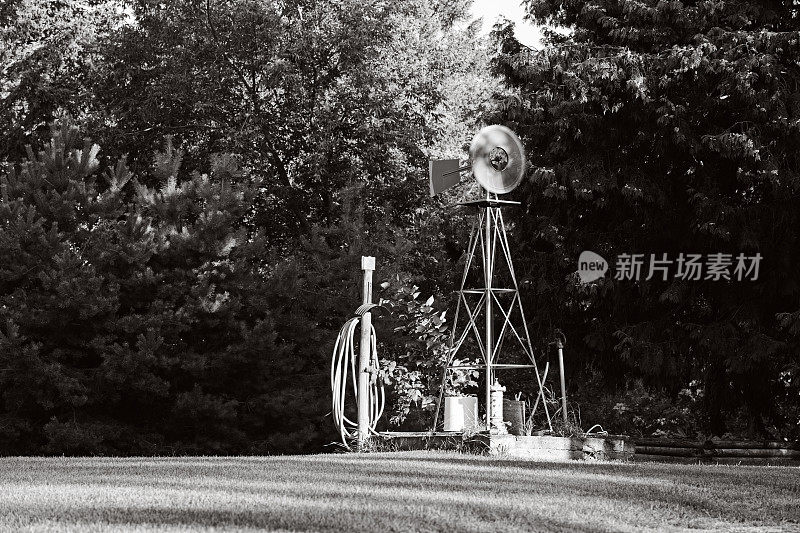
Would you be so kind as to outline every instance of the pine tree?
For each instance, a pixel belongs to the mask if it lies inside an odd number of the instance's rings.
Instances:
[[[250,183],[231,156],[214,156],[209,174],[181,172],[182,153],[168,139],[164,150],[155,154],[153,176],[134,177],[122,161],[100,173],[97,145],[80,139],[78,128],[65,121],[53,127],[51,144],[37,155],[30,149],[28,160],[1,180],[0,229],[0,449],[3,453],[270,453],[318,449],[329,440],[327,429],[327,357],[341,308],[322,325],[318,319],[347,299],[319,297],[302,286],[325,291],[315,272],[326,278],[355,270],[329,270],[327,263],[308,270],[297,268],[297,259],[267,262],[263,235],[248,232],[244,224],[258,186]],[[330,281],[336,295],[354,286]]]
[[[8,450],[25,451],[47,444],[41,427],[61,420],[76,420],[77,413],[88,408],[93,401],[91,369],[103,358],[94,341],[103,334],[106,322],[118,309],[120,288],[98,268],[92,255],[93,240],[102,236],[106,225],[112,224],[122,213],[117,196],[125,176],[124,166],[106,176],[117,182],[100,194],[95,180],[98,146],[80,140],[77,128],[64,124],[53,128],[51,144],[37,155],[30,150],[28,158],[18,170],[2,177],[2,202],[0,206],[0,315],[3,327],[1,356],[3,360],[0,386],[4,403],[2,428],[11,428],[11,433],[3,435],[3,447]]]

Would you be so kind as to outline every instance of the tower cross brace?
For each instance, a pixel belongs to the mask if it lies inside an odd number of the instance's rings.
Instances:
[[[501,209],[520,204],[513,201],[499,200],[496,194],[487,192],[485,199],[459,204],[479,208],[472,226],[453,324],[448,345],[448,352],[434,418],[432,431],[436,431],[448,373],[453,370],[485,370],[485,399],[486,431],[491,433],[491,387],[494,381],[496,368],[532,368],[536,376],[538,388],[537,403],[541,400],[549,427],[552,431],[552,424],[544,394],[543,377],[539,373],[521,300],[507,236],[507,232]],[[502,364],[499,360],[507,330],[511,332],[530,362],[529,364]],[[454,365],[453,361],[471,332],[473,335],[484,363],[477,365]],[[494,287],[497,257],[506,265],[512,287]],[[467,284],[471,267],[478,264],[478,257],[483,275],[483,287],[469,288]],[[497,335],[495,327],[495,307],[499,312],[502,324]],[[463,306],[467,320],[461,331],[459,321]],[[518,308],[521,325],[515,327],[512,318]],[[507,307],[501,302],[500,295],[510,296],[511,300]],[[478,296],[478,302],[471,306],[469,296]]]

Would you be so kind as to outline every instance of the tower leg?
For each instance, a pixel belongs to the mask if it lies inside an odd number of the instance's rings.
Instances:
[[[492,361],[492,357],[494,350],[493,329],[492,282],[493,274],[492,219],[493,215],[491,207],[487,207],[484,219],[484,262],[485,284],[485,356],[486,372],[485,370],[486,381],[485,385],[486,403],[486,428],[487,432],[491,432],[491,387],[493,382]],[[487,199],[490,197],[487,192]]]
[[[452,326],[448,347],[447,359],[442,372],[442,380],[436,406],[435,414],[430,432],[436,432],[444,393],[448,369],[454,357],[454,343],[460,314],[464,288],[473,259],[475,252],[475,248],[479,239],[480,229],[479,221],[476,219],[473,223],[470,232],[470,240],[467,249],[467,254],[460,288],[458,292],[458,300]]]
[[[544,391],[544,384],[547,374],[547,367],[545,370],[544,377],[540,376],[534,354],[523,306],[520,297],[519,304],[519,310],[530,359],[533,366],[536,377],[539,390],[537,401],[541,398],[549,429],[552,431],[552,423],[547,404]],[[498,219],[500,227],[501,243],[501,247],[506,255],[506,259],[511,272],[511,276],[515,290],[519,293],[519,288],[516,277],[511,256],[510,246],[507,239],[505,224],[503,219],[502,212],[498,211]]]
[[[444,391],[446,382],[447,372],[450,362],[448,361],[442,371],[442,378],[441,382],[439,395],[437,401],[435,413],[431,430],[432,433],[436,432],[437,428],[439,415],[443,398]]]

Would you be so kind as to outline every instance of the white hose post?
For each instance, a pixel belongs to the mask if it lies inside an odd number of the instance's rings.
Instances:
[[[371,346],[370,337],[372,329],[370,312],[365,312],[361,319],[361,333],[359,346],[360,348],[358,370],[358,412],[357,417],[358,439],[358,446],[361,450],[370,436],[370,396],[368,391],[370,383],[370,351]],[[375,257],[369,256],[362,256],[361,265],[363,272],[363,304],[372,304],[372,279],[375,268]]]
[[[355,440],[360,450],[364,450],[367,441],[371,435],[377,435],[376,428],[385,406],[385,393],[382,381],[378,378],[379,364],[376,333],[372,326],[370,309],[376,306],[371,303],[372,295],[372,277],[375,266],[375,257],[362,257],[363,281],[363,305],[356,310],[355,316],[347,320],[340,330],[334,346],[331,363],[332,416],[344,446],[349,450]],[[346,407],[354,403],[357,408],[357,416],[351,420],[346,416]],[[356,342],[355,337],[359,322],[361,327],[358,357],[355,352]]]

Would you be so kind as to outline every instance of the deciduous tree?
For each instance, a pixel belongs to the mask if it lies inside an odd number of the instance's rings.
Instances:
[[[638,376],[675,394],[696,377],[703,380],[710,433],[736,429],[735,414],[744,408],[753,434],[796,433],[797,388],[787,407],[784,378],[797,372],[795,323],[800,291],[796,274],[800,251],[797,201],[800,184],[800,72],[796,60],[800,52],[800,12],[795,2],[752,2],[566,1],[532,0],[526,3],[532,21],[573,28],[571,36],[550,35],[547,48],[535,53],[516,42],[508,27],[499,29],[495,68],[517,93],[497,103],[495,117],[523,135],[533,167],[518,196],[526,202],[525,214],[517,219],[518,248],[527,257],[520,267],[535,289],[528,300],[537,311],[537,324],[567,324],[575,367],[597,369],[613,384]],[[577,255],[588,248],[612,260],[620,253],[668,254],[673,260],[681,253],[760,253],[763,258],[758,281],[686,281],[673,278],[635,282],[606,279],[585,287],[575,277]]]

